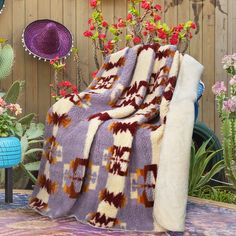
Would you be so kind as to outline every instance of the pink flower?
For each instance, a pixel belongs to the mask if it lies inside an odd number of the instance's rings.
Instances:
[[[219,95],[226,92],[227,90],[225,85],[223,81],[218,81],[218,83],[217,81],[213,87],[212,86],[212,91],[215,95]]]
[[[67,95],[66,91],[62,89],[59,91],[59,94],[64,97],[65,96]]]
[[[234,75],[229,82],[231,86],[235,86],[236,84],[236,75]]]
[[[92,8],[96,8],[97,6],[97,0],[90,0],[90,5]]]
[[[235,96],[223,102],[223,110],[230,112],[235,112],[236,110],[236,98]]]
[[[59,83],[59,87],[71,87],[72,85],[70,81],[62,81]]]
[[[7,105],[7,110],[8,108],[11,112],[15,113],[16,116],[22,113],[22,109],[19,104],[14,104],[10,103],[12,104]]]
[[[93,26],[92,24],[90,27],[90,30],[94,30],[95,28],[94,24]]]
[[[87,31],[84,32],[84,36],[87,37],[92,37],[93,35],[93,33],[92,32],[87,30]]]
[[[108,28],[108,23],[105,21],[103,21],[102,24],[102,26],[106,28],[107,26]]]
[[[142,0],[141,7],[142,8],[146,10],[149,10],[151,6],[150,5],[149,3],[144,0],[143,2]]]
[[[128,14],[126,19],[129,21],[131,21],[133,18],[132,14],[130,13]]]
[[[99,36],[99,40],[100,38],[101,40],[106,38],[106,34],[100,34]]]
[[[0,107],[4,107],[6,104],[5,100],[0,97]]]
[[[161,5],[157,4],[153,7],[158,11],[161,11],[162,7],[161,9]]]

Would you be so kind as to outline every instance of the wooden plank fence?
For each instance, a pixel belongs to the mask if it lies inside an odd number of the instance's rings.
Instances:
[[[41,19],[46,18],[58,21],[66,25],[72,32],[76,46],[80,49],[82,68],[83,73],[89,82],[91,78],[90,74],[94,69],[93,54],[91,44],[87,39],[83,37],[83,33],[87,28],[87,20],[92,11],[89,8],[89,0],[6,0],[6,7],[2,15],[0,15],[0,37],[7,38],[14,48],[15,52],[15,61],[13,73],[6,81],[1,83],[1,89],[7,89],[14,80],[25,80],[25,89],[21,97],[20,102],[25,112],[37,112],[39,121],[44,121],[46,112],[52,103],[49,85],[51,82],[53,75],[48,63],[36,60],[24,52],[21,41],[22,31],[27,24],[37,19]],[[236,52],[236,30],[234,29],[236,24],[236,7],[235,0],[156,0],[156,2],[162,4],[165,10],[163,16],[166,22],[172,25],[191,19],[195,21],[199,26],[199,30],[194,37],[188,50],[191,55],[204,64],[205,68],[203,79],[206,86],[206,91],[200,103],[200,119],[204,121],[214,130],[219,134],[219,122],[216,111],[214,97],[211,91],[211,87],[215,81],[223,79],[227,81],[226,75],[222,69],[221,62],[222,56],[228,53]],[[106,19],[110,21],[126,15],[127,5],[127,0],[102,0],[102,6]],[[72,57],[67,60],[67,72],[70,76],[72,81],[75,81],[76,69]]]

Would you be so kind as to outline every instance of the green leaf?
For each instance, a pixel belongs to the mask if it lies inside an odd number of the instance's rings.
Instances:
[[[45,141],[42,139],[35,139],[37,140],[33,140],[29,141],[29,145],[34,144],[44,143],[43,142]]]
[[[20,124],[22,123],[16,123],[15,128],[15,133],[18,137],[22,137],[23,135],[23,131],[24,133],[22,125]]]
[[[41,148],[31,148],[33,149],[29,149],[29,150],[25,152],[25,156],[26,156],[33,153],[39,152],[43,152],[43,149]]]
[[[38,171],[40,166],[40,161],[38,161],[36,162],[28,163],[23,166],[27,169],[26,170],[33,172],[31,171]]]
[[[43,136],[44,132],[44,125],[40,123],[39,124],[31,123],[30,127],[26,132],[27,137],[29,140],[39,138]]]
[[[35,117],[35,114],[33,113],[31,113],[27,115],[18,120],[18,121],[21,125],[25,125],[29,126],[32,121]]]
[[[15,81],[11,86],[4,97],[5,101],[8,103],[16,103],[20,93],[22,86],[22,82],[20,81]]]
[[[224,164],[224,160],[220,160],[222,161],[217,162],[208,173],[204,176],[202,178],[199,182],[196,187],[199,188],[199,187],[203,186],[210,181],[212,177],[213,177],[223,169],[224,169],[225,165]]]

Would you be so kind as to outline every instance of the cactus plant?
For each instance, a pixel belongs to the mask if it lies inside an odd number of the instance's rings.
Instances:
[[[0,80],[2,80],[8,76],[11,72],[14,60],[14,54],[13,49],[10,44],[1,43],[4,40],[1,40],[0,43]]]

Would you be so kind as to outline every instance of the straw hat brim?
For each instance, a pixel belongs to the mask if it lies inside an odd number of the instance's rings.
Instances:
[[[73,46],[73,42],[72,35],[68,29],[65,26],[58,22],[47,19],[42,19],[44,20],[37,20],[29,24],[24,30],[22,37],[23,46],[24,46],[26,51],[27,51],[35,57],[37,57],[40,59],[48,60],[52,60],[56,57],[60,57],[58,59],[65,58],[69,55],[71,51]],[[47,54],[38,48],[34,45],[33,40],[35,35],[40,35],[40,34],[46,25],[52,22],[56,25],[59,37],[60,42],[60,46],[56,52],[52,54]]]

